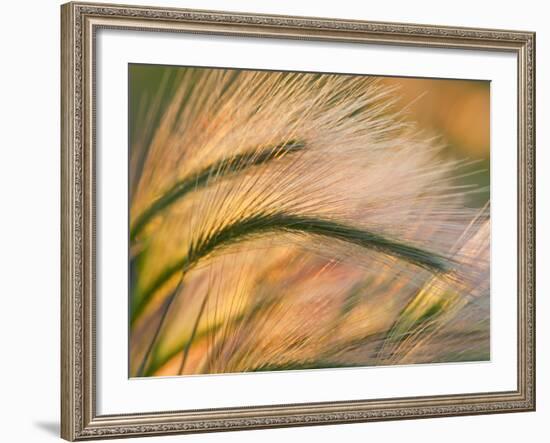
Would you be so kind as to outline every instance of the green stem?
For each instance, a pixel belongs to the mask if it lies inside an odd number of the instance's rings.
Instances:
[[[280,144],[259,150],[257,149],[230,157],[219,161],[208,166],[196,173],[175,183],[170,189],[154,202],[137,217],[130,231],[130,240],[133,242],[138,235],[155,216],[190,192],[208,185],[214,180],[218,180],[237,173],[254,166],[262,165],[287,154],[301,151],[306,146],[303,142],[292,140]]]
[[[205,309],[208,297],[208,292],[204,298],[201,304],[199,312],[195,320],[191,334],[190,338],[186,344],[183,348],[182,356],[182,360],[178,371],[178,375],[182,375],[185,366],[190,348],[195,338],[198,328],[201,319]]]
[[[150,343],[143,357],[137,372],[137,377],[142,377],[145,371],[145,369],[151,353],[157,340],[165,320],[172,304],[181,288],[183,281],[183,272],[182,276],[177,286],[166,301],[164,305],[162,313],[158,324],[156,328]]]
[[[193,267],[203,258],[218,249],[254,236],[261,235],[271,232],[296,233],[319,236],[341,241],[397,257],[431,271],[447,271],[450,265],[449,260],[438,254],[417,247],[393,240],[372,232],[337,222],[313,217],[280,213],[260,214],[247,217],[227,225],[208,235],[199,237],[189,248],[187,254],[169,265],[144,291],[140,299],[133,305],[134,309],[131,314],[131,323],[135,321],[143,311],[159,288],[168,281],[171,277],[184,268],[186,272]]]

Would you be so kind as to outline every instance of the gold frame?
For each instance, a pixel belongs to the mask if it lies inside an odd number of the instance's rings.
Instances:
[[[62,217],[61,386],[61,436],[69,441],[102,438],[296,426],[523,411],[534,411],[535,405],[535,34],[531,32],[479,29],[266,15],[83,3],[69,3],[61,6],[62,144]],[[101,28],[198,33],[234,36],[245,36],[453,48],[466,48],[516,53],[518,61],[518,384],[516,391],[390,399],[301,404],[99,416],[95,413],[95,224],[94,115],[95,111],[94,38],[96,30]]]

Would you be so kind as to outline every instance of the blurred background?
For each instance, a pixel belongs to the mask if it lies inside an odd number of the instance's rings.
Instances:
[[[458,180],[460,184],[476,185],[482,188],[468,196],[467,205],[473,207],[483,206],[489,200],[490,168],[490,81],[413,78],[382,78],[382,82],[399,88],[399,102],[408,109],[411,120],[415,121],[420,128],[431,134],[438,135],[447,147],[443,154],[457,158],[467,158],[476,162],[467,168],[471,174]]]

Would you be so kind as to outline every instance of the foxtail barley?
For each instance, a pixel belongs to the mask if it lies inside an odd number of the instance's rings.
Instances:
[[[177,79],[179,85],[160,117],[145,113],[143,119],[159,121],[153,132],[145,123],[149,136],[136,132],[132,146],[139,146],[140,168],[132,187],[130,215],[131,263],[132,267],[131,298],[130,373],[138,376],[335,367],[482,359],[488,356],[488,290],[475,293],[488,282],[488,212],[466,208],[465,197],[476,189],[457,185],[456,178],[469,162],[443,158],[444,145],[420,132],[396,104],[397,91],[370,77],[339,75],[242,71],[186,68]]]

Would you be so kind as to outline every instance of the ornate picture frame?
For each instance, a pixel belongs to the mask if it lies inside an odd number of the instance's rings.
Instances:
[[[62,115],[61,236],[62,240],[61,349],[61,436],[70,441],[115,437],[124,437],[360,422],[529,411],[535,411],[535,34],[531,32],[460,28],[441,26],[368,22],[334,19],[295,17],[71,2],[61,6],[62,30]],[[101,415],[97,413],[96,334],[96,250],[99,246],[96,234],[96,186],[99,179],[96,168],[96,34],[100,29],[240,37],[248,37],[340,43],[350,43],[445,49],[467,49],[514,54],[517,58],[517,190],[517,389],[504,391],[307,403],[135,413],[131,410],[118,414]]]

